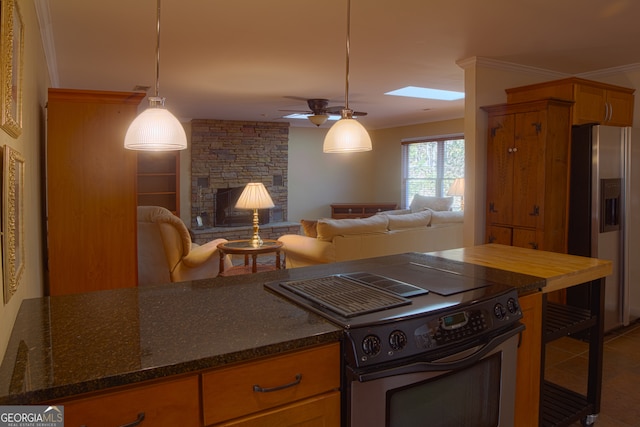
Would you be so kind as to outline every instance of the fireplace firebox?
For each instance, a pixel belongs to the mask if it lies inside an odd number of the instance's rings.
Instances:
[[[235,209],[236,203],[245,187],[231,187],[229,188],[218,188],[214,196],[214,227],[221,227],[251,226],[253,222],[253,211],[244,209]],[[269,209],[258,209],[259,221],[260,225],[269,223]]]

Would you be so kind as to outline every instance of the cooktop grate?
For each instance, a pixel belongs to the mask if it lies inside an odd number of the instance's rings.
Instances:
[[[412,303],[409,299],[388,293],[340,276],[328,276],[320,278],[281,283],[282,287],[308,300],[316,303],[346,318],[404,305]]]

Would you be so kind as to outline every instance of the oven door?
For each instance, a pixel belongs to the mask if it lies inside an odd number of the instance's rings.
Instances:
[[[434,361],[418,361],[383,369],[358,372],[346,367],[345,400],[345,424],[351,427],[505,427],[513,427],[514,421],[517,352],[519,333],[525,327],[520,324],[516,327],[495,337],[486,344],[466,349]]]

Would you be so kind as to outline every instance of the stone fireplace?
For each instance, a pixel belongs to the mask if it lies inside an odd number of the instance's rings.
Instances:
[[[191,124],[191,228],[196,230],[251,226],[253,212],[245,210],[237,210],[233,207],[245,185],[250,182],[263,182],[274,203],[275,208],[259,211],[261,224],[286,222],[287,214],[287,180],[289,124],[273,122],[229,121],[224,120],[194,119]]]
[[[253,212],[248,210],[235,209],[235,205],[245,187],[232,187],[230,188],[217,188],[214,195],[213,223],[214,227],[221,227],[244,226],[252,225],[253,221]],[[259,224],[266,224],[270,222],[270,215],[268,209],[258,209],[259,220]]]

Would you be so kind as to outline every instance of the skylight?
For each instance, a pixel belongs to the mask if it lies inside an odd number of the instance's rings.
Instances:
[[[389,95],[410,97],[419,98],[441,100],[449,101],[463,99],[466,95],[462,92],[451,91],[411,86],[408,86],[403,88],[385,93],[385,95]]]

